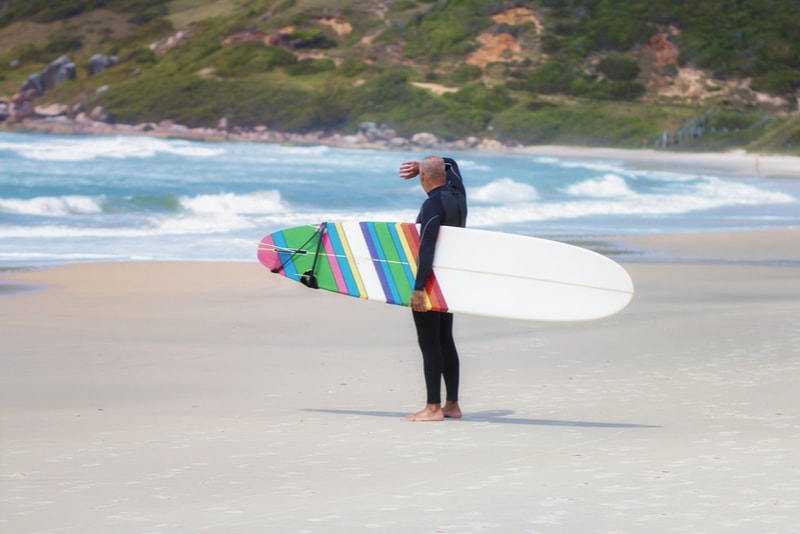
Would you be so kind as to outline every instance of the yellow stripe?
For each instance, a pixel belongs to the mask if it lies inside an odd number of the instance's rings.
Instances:
[[[351,250],[345,233],[341,223],[335,223],[336,230],[340,238],[342,246],[344,250],[347,261],[359,292],[359,298],[366,299],[367,297],[367,293],[354,260],[353,254]]]
[[[414,277],[416,277],[418,267],[411,250],[403,227],[404,223],[396,223],[396,230],[402,244],[406,259]],[[426,307],[428,310],[432,309],[432,302],[426,290],[425,294],[426,300]]]
[[[413,253],[411,250],[403,228],[404,224],[402,223],[396,223],[396,231],[400,239],[404,252],[406,258],[413,275],[416,276],[417,270],[417,265],[414,259]]]

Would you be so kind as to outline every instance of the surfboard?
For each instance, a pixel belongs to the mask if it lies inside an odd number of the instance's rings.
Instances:
[[[587,249],[556,241],[520,235],[468,228],[440,227],[432,273],[425,290],[430,310],[502,318],[537,321],[582,321],[603,318],[622,310],[631,300],[634,292],[632,280],[624,268],[609,258]],[[417,270],[418,226],[412,223],[390,222],[327,222],[319,224],[283,229],[265,236],[259,244],[257,255],[260,262],[275,273],[313,288],[401,306],[408,306]]]

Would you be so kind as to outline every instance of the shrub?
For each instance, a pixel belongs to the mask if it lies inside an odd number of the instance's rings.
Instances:
[[[528,80],[528,85],[529,89],[535,92],[546,94],[561,93],[569,93],[572,82],[576,77],[571,60],[566,56],[562,54],[561,55],[551,56],[544,64],[540,66]]]
[[[449,99],[455,102],[462,103],[481,111],[488,112],[496,112],[504,110],[513,105],[514,101],[506,87],[502,86],[496,86],[490,89],[485,88],[483,85],[472,84],[463,88],[459,92],[444,95],[444,99]]]
[[[484,73],[481,68],[474,65],[462,65],[458,67],[451,73],[445,77],[445,82],[457,85],[461,85],[477,79]]]
[[[597,70],[604,74],[607,78],[613,81],[632,81],[639,75],[640,71],[639,65],[634,61],[628,58],[619,56],[611,56],[602,59],[597,66]]]

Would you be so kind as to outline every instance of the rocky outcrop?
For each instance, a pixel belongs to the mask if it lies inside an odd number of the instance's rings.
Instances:
[[[87,68],[87,72],[90,77],[100,73],[110,67],[117,65],[119,62],[118,56],[108,56],[101,54],[95,54],[89,61]]]
[[[32,97],[42,96],[47,91],[56,87],[69,80],[74,80],[76,77],[76,67],[73,61],[67,56],[61,56],[46,67],[43,71],[32,74],[23,85],[21,89],[21,93],[25,93]]]

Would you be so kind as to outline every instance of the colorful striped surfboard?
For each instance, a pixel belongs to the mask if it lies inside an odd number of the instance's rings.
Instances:
[[[602,318],[620,311],[630,302],[633,294],[633,284],[627,272],[611,259],[586,249],[554,241],[518,235],[463,228],[442,227],[438,236],[433,266],[434,270],[425,288],[430,310],[526,320],[557,321],[576,321]],[[419,236],[417,226],[411,223],[383,222],[329,222],[277,231],[263,238],[258,249],[258,260],[272,271],[311,287],[407,307],[416,276]]]
[[[379,300],[391,304],[407,306],[413,289],[417,270],[417,253],[419,245],[419,234],[416,225],[409,223],[383,222],[335,222],[312,226],[305,226],[285,229],[264,237],[259,245],[258,260],[272,271],[314,287],[365,299]],[[435,311],[449,311],[434,273],[425,287],[429,308]]]

